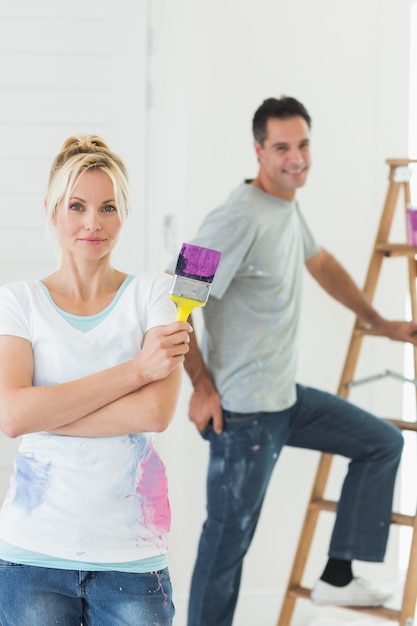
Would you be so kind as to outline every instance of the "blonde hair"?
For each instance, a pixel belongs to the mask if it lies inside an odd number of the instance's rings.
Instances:
[[[86,170],[97,169],[107,173],[113,184],[117,210],[122,223],[130,212],[130,197],[127,170],[121,158],[110,149],[101,137],[91,134],[72,136],[66,139],[52,164],[49,178],[47,195],[45,206],[47,218],[51,223],[59,203],[64,199],[67,206],[73,189],[79,178]]]

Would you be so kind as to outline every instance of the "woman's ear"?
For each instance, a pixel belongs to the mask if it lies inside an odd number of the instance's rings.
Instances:
[[[50,218],[50,223],[55,226],[56,226],[56,211],[54,211]],[[47,196],[45,196],[44,201],[44,210],[47,217],[48,217],[47,210],[47,206],[48,200]]]

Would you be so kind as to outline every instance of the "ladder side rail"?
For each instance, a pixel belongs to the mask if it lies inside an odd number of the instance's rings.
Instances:
[[[417,263],[415,255],[414,257],[408,257],[408,269],[409,289],[412,321],[417,319],[417,289],[416,285],[417,275]],[[411,205],[411,191],[409,181],[404,183],[405,206]],[[414,346],[414,376],[417,376],[417,348]],[[416,400],[417,398],[417,387],[416,389]]]
[[[400,621],[400,625],[412,624],[416,607],[417,595],[417,511],[416,509],[412,530],[412,537],[409,555],[407,570],[403,592]],[[417,262],[415,257],[408,257],[408,272],[411,314],[413,320],[417,320],[417,289],[416,285],[417,275]],[[409,183],[405,183],[405,198],[406,206],[411,203],[410,191],[410,187]],[[414,377],[417,373],[417,347],[413,347]]]
[[[382,214],[380,220],[366,277],[363,290],[368,299],[372,302],[374,296],[379,275],[384,257],[384,253],[376,249],[378,244],[387,242],[398,198],[400,184],[394,181],[395,169],[391,164],[388,190]],[[337,393],[342,397],[347,398],[349,394],[347,383],[353,379],[353,375],[356,368],[362,343],[363,337],[361,330],[363,326],[360,319],[356,318],[354,324],[346,359],[343,368]]]
[[[400,626],[407,626],[407,624],[412,624],[416,606],[417,594],[417,513],[414,518],[414,521],[412,529],[412,537],[406,577],[403,592],[402,602],[400,612]]]
[[[376,285],[379,275],[384,255],[377,251],[376,248],[378,243],[387,243],[389,234],[391,227],[398,198],[401,183],[394,181],[395,170],[391,166],[390,179],[387,194],[376,237],[369,267],[365,281],[363,291],[371,302],[374,296]]]
[[[416,285],[417,277],[417,262],[415,258],[408,258],[408,272],[409,292],[410,296],[411,318],[413,320],[417,320],[417,289]],[[417,377],[417,347],[414,345],[413,351],[413,355],[414,377]],[[416,403],[417,401],[417,386],[416,388]]]
[[[348,398],[349,392],[348,383],[352,381],[359,357],[360,350],[364,336],[357,329],[356,324],[355,324],[351,337],[346,358],[343,367],[337,392],[337,394],[344,398]]]

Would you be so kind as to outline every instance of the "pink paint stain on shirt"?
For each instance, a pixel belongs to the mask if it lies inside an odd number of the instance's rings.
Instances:
[[[171,514],[168,496],[168,487],[165,467],[162,461],[152,445],[151,444],[148,454],[141,460],[141,473],[135,485],[135,492],[141,496],[142,503],[143,521],[146,527],[159,532],[164,533],[169,531],[171,523]]]

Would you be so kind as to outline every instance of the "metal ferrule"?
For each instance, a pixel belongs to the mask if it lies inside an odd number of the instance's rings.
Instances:
[[[173,281],[170,292],[169,293],[176,296],[188,298],[201,302],[206,303],[208,299],[211,287],[211,283],[208,283],[190,278],[175,275]]]

